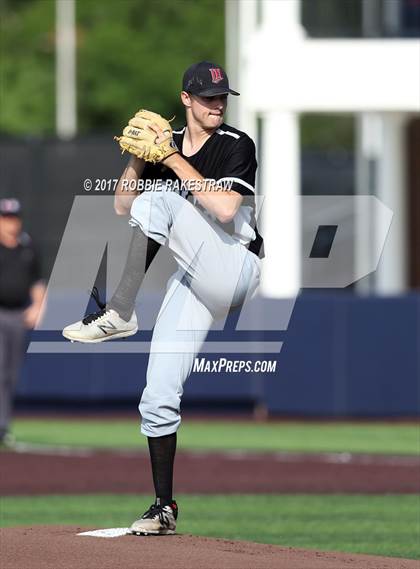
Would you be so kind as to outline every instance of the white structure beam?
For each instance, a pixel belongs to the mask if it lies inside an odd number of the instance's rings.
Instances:
[[[245,75],[242,71],[247,68],[250,55],[248,42],[253,36],[257,27],[257,0],[226,0],[225,5],[226,29],[225,37],[226,47],[226,68],[232,88],[241,93],[241,97],[229,96],[228,121],[244,130],[252,138],[256,141],[257,129],[255,117],[246,103],[246,99],[244,95],[245,83],[244,85]]]
[[[406,186],[406,126],[410,116],[406,113],[364,113],[357,116],[357,166],[356,179],[357,195],[375,195],[394,213],[391,225],[376,272],[356,284],[358,291],[364,293],[376,292],[380,294],[391,295],[398,294],[405,291],[408,279],[408,257],[409,251],[407,213],[408,205]],[[356,229],[355,257],[356,263],[361,266],[374,256],[376,251],[383,245],[383,230],[380,219],[372,213],[369,217],[358,215],[361,225]],[[363,223],[363,220],[370,219],[370,224]]]
[[[77,113],[76,108],[77,104],[76,93],[76,46],[75,23],[75,4],[74,0],[56,0],[56,128],[57,134],[60,138],[67,139],[71,138],[76,135],[77,127]]]
[[[263,114],[263,136],[262,145],[264,152],[264,159],[261,165],[262,171],[262,193],[264,197],[262,222],[266,256],[269,261],[264,266],[261,288],[264,295],[271,297],[292,298],[298,293],[301,281],[301,231],[300,202],[298,195],[300,186],[299,141],[299,122],[296,114],[276,111],[270,111]]]
[[[378,162],[378,172],[376,196],[394,212],[393,219],[379,266],[375,274],[375,291],[380,294],[394,295],[405,291],[408,278],[408,255],[409,251],[408,242],[407,202],[406,161],[406,126],[408,119],[408,115],[403,113],[387,113],[381,115],[383,138],[383,145]]]

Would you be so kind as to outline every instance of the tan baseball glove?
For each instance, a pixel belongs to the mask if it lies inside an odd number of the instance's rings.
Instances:
[[[178,151],[172,137],[172,129],[170,123],[159,114],[146,110],[142,109],[131,119],[120,137],[114,137],[118,142],[123,152],[126,150],[137,157],[153,163],[160,162]]]

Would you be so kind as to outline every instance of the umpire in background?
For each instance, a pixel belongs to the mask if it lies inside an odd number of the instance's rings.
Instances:
[[[22,232],[21,207],[19,201],[15,199],[0,199],[0,206],[0,444],[7,445],[13,443],[13,438],[9,431],[14,390],[18,377],[24,353],[26,330],[34,327],[41,313],[41,308],[45,290],[45,286],[41,279],[38,259],[28,235]]]

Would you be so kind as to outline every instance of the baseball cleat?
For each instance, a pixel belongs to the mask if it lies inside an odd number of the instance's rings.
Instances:
[[[176,526],[176,520],[178,516],[178,508],[177,504],[174,500],[170,505],[162,506],[156,503],[151,506],[140,519],[135,521],[132,525],[129,531],[131,534],[138,535],[170,535],[175,534]]]
[[[114,339],[123,338],[133,335],[138,331],[138,326],[135,311],[128,322],[122,319],[115,310],[107,308],[105,304],[100,301],[97,290],[94,286],[92,294],[100,309],[98,312],[89,315],[80,321],[74,323],[64,328],[62,333],[64,337],[70,340],[85,343],[96,343]]]

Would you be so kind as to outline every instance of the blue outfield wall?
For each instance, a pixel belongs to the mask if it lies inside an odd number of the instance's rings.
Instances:
[[[338,294],[305,292],[297,299],[287,331],[236,332],[231,324],[223,332],[211,331],[208,338],[215,341],[250,340],[284,341],[282,352],[275,354],[200,354],[212,362],[222,357],[239,360],[276,360],[276,373],[193,373],[185,386],[184,402],[207,401],[212,404],[243,402],[264,404],[270,413],[275,414],[321,417],[344,416],[420,416],[420,294],[415,294],[393,298],[359,297],[343,292]],[[26,400],[64,400],[107,401],[127,399],[138,400],[144,385],[148,354],[127,353],[123,354],[31,354],[26,355],[22,377],[18,387],[18,395]],[[59,332],[34,332],[31,339],[35,342],[48,340],[64,342]],[[150,340],[150,332],[141,332],[127,341]],[[265,299],[268,304],[277,302]]]

